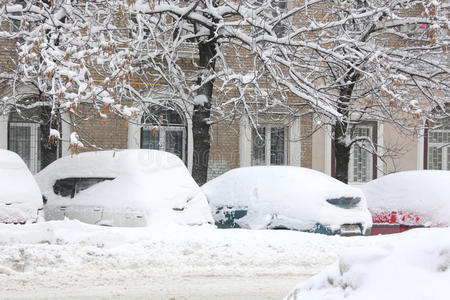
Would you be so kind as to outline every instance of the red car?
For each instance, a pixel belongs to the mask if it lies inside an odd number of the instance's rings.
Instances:
[[[450,189],[448,186],[450,183],[450,171],[421,170],[423,171],[410,171],[394,173],[369,182],[361,187],[367,199],[368,207],[373,219],[372,235],[396,233],[419,227],[441,227],[450,226]]]

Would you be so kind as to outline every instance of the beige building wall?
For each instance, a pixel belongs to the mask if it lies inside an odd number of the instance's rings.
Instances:
[[[378,159],[378,169],[379,167],[378,177],[391,173],[410,170],[418,170],[423,169],[424,151],[423,135],[414,135],[410,133],[402,132],[390,124],[383,124],[377,127],[382,130],[378,135],[378,141],[383,149],[384,155],[383,159]],[[316,131],[312,137],[312,169],[331,175],[331,140],[328,128],[324,127]]]
[[[395,172],[411,170],[423,169],[423,136],[415,136],[411,134],[402,133],[390,124],[384,124],[384,146],[388,149],[392,149],[393,152],[391,157],[386,156],[386,164],[384,167],[383,172],[387,174]]]
[[[331,153],[328,153],[327,148],[331,147],[331,141],[329,136],[325,127],[323,127],[318,130],[312,135],[312,169],[322,172],[329,175],[330,171],[328,167],[328,163],[331,159]]]

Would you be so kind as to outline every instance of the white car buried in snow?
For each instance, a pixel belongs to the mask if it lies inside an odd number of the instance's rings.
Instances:
[[[192,225],[198,225],[212,222],[212,218],[206,198],[189,173],[182,161],[175,155],[165,152],[153,150],[122,150],[120,151],[110,151],[88,152],[58,159],[36,175],[36,179],[44,195],[48,199],[44,211],[46,220],[77,219],[83,222],[107,226],[119,226],[128,227],[158,225],[173,223]]]
[[[372,224],[371,219],[363,193],[357,188],[351,187],[320,172],[305,168],[282,166],[260,166],[234,169],[206,183],[202,188],[210,204],[216,225],[221,228],[278,229],[288,229],[328,234],[355,235],[368,235]]]
[[[0,149],[0,223],[18,223],[35,222],[38,217],[38,210],[43,208],[43,202],[40,190],[33,176],[20,156],[13,152]]]

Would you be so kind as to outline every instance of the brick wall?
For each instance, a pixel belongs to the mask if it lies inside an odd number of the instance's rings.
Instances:
[[[70,116],[71,120],[76,126],[71,128],[71,132],[76,131],[81,139],[86,148],[81,151],[105,150],[110,149],[127,149],[128,129],[128,121],[125,119],[111,113],[107,113],[105,118],[100,117],[91,109],[86,105],[80,105],[76,115],[72,113]],[[84,118],[78,118],[81,114]]]

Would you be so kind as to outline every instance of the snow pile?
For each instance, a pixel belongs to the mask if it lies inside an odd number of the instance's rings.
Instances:
[[[21,158],[16,153],[6,150],[0,149],[0,223],[23,223],[29,221],[35,221],[37,218],[37,211],[43,206],[40,190],[28,168]]]
[[[236,229],[216,229],[212,225],[198,226],[187,226],[173,225],[159,228],[153,227],[130,228],[97,226],[74,221],[65,220],[39,223],[20,226],[0,224],[0,269],[13,275],[22,272],[37,274],[49,271],[59,272],[62,278],[68,273],[84,269],[120,271],[140,274],[137,270],[152,274],[171,273],[188,276],[194,274],[222,276],[237,276],[259,274],[300,274],[311,276],[336,260],[340,251],[346,247],[373,244],[377,237],[355,237],[347,238],[291,231],[259,231]]]
[[[221,207],[248,210],[247,215],[238,220],[240,227],[255,229],[264,229],[268,227],[284,226],[288,228],[294,228],[298,230],[313,230],[318,223],[328,227],[332,230],[338,230],[342,224],[354,224],[361,223],[364,229],[371,226],[371,217],[363,193],[357,188],[351,187],[320,172],[305,168],[284,166],[263,166],[234,169],[206,183],[202,188],[212,208],[214,217],[216,221],[224,218]],[[342,197],[358,197],[362,200],[354,207],[350,209],[340,208],[329,203],[325,200]]]
[[[173,221],[182,224],[200,224],[212,222],[209,206],[204,195],[189,173],[182,161],[176,156],[167,152],[152,150],[124,150],[116,151],[88,152],[58,159],[36,175],[36,179],[43,193],[48,199],[47,207],[77,205],[110,207],[118,211],[132,211],[138,209],[143,212],[146,217],[148,225],[165,225]],[[105,180],[75,194],[73,198],[60,196],[54,193],[53,186],[58,179],[71,178],[115,178],[111,180]]]
[[[412,300],[435,299],[448,299],[450,292],[450,228],[435,228],[433,229],[417,229],[393,236],[385,236],[377,246],[353,248],[345,250],[337,262],[309,280],[295,288],[286,299],[290,300],[327,299],[332,300],[343,299],[354,300],[405,299]]]
[[[372,181],[366,184],[361,187],[366,197],[369,209],[374,215],[380,215],[393,212],[397,213],[400,219],[404,218],[407,223],[408,221],[415,222],[411,225],[417,225],[417,221],[420,225],[429,226],[450,225],[450,190],[448,186],[450,183],[450,171],[424,170],[421,171],[408,171],[391,174]],[[407,217],[411,214],[417,216],[418,220]]]

